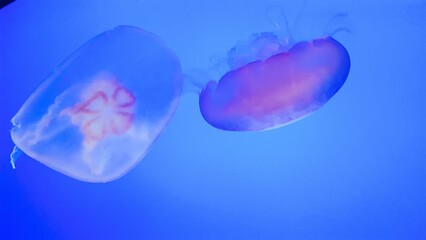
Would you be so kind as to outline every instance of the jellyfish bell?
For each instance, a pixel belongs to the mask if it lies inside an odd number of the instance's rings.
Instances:
[[[49,75],[24,103],[12,120],[11,137],[16,146],[11,156],[13,166],[21,150],[27,155],[53,169],[79,180],[90,182],[107,182],[121,177],[136,165],[145,156],[171,119],[177,107],[182,89],[182,75],[179,59],[158,36],[141,29],[129,26],[118,26],[91,39],[72,54]]]
[[[322,106],[342,87],[349,73],[350,65],[350,57],[345,47],[331,36],[327,35],[307,41],[294,42],[294,36],[288,35],[284,38],[280,38],[280,34],[269,32],[258,34],[253,34],[247,42],[240,42],[228,52],[228,63],[231,70],[223,75],[218,82],[212,81],[208,82],[205,88],[201,91],[199,101],[201,114],[210,125],[220,129],[234,131],[258,131],[272,129],[286,125],[303,118],[317,110]]]

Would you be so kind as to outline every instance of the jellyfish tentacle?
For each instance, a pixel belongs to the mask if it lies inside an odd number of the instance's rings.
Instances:
[[[329,36],[333,37],[335,35],[340,32],[345,32],[350,33],[351,31],[350,23],[347,22],[348,17],[348,13],[340,13],[335,15],[326,23],[326,24],[324,28],[323,33],[325,36]],[[344,25],[342,26],[334,26],[337,24]]]
[[[21,156],[23,152],[22,151],[19,147],[15,145],[10,155],[10,162],[13,169],[16,169],[16,163],[17,159]]]

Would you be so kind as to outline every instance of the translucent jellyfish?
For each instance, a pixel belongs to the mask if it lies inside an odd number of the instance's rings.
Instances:
[[[348,75],[350,67],[350,60],[348,52],[343,45],[330,36],[326,36],[307,41],[294,43],[291,34],[284,38],[272,32],[255,34],[246,42],[240,42],[228,52],[228,64],[231,70],[221,77],[219,81],[209,81],[200,94],[199,102],[202,115],[208,123],[219,129],[235,131],[257,131],[271,129],[286,125],[307,116],[321,107],[342,87]]]
[[[18,148],[31,157],[48,166],[64,174],[83,181],[94,182],[107,182],[118,178],[128,172],[144,157],[170,120],[176,109],[180,98],[182,86],[182,77],[180,63],[176,56],[161,39],[153,34],[137,28],[128,26],[120,26],[97,36],[90,40],[70,56],[50,74],[27,100],[12,120],[14,126],[11,132],[12,139]],[[12,155],[12,165],[16,157],[16,150]]]

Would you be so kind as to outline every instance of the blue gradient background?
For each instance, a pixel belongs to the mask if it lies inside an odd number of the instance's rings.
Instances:
[[[273,239],[426,239],[426,128],[424,124],[426,105],[425,57],[426,53],[426,0],[370,1],[310,1],[304,18],[321,29],[334,14],[347,11],[352,25],[350,34],[340,33],[335,37],[346,46],[351,56],[352,68],[347,82],[331,101],[310,117],[286,127],[266,132],[242,133],[220,131],[208,125],[199,114],[197,94],[185,94],[173,120],[146,158],[128,174],[119,180],[105,184],[89,184],[66,177],[25,156],[19,160],[16,171],[9,166],[9,154],[13,146],[9,136],[10,120],[25,100],[50,71],[76,48],[95,35],[118,24],[135,25],[160,35],[179,56],[184,70],[210,67],[213,59],[223,57],[229,48],[252,33],[275,30],[263,11],[269,6],[284,5],[290,18],[295,16],[300,6],[298,2],[240,0],[218,1],[173,0],[121,1],[40,1],[18,0],[0,11],[0,239]]]

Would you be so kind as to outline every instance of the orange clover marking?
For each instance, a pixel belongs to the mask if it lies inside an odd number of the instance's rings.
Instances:
[[[91,140],[98,141],[110,135],[119,135],[123,134],[129,130],[133,124],[134,118],[133,108],[136,100],[133,94],[127,89],[123,87],[115,80],[101,80],[93,83],[86,93],[83,98],[83,102],[75,105],[72,109],[71,114],[72,122],[80,127],[80,129],[85,136],[87,140]]]

